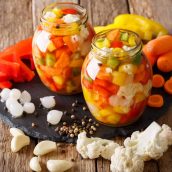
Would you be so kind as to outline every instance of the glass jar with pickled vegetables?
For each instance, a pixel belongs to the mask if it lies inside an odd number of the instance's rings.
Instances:
[[[90,25],[87,21],[88,17],[85,9],[78,5],[73,3],[55,3],[50,5],[43,10],[40,24],[37,28],[34,35],[32,48],[35,66],[36,66],[37,72],[42,82],[51,90],[61,94],[72,94],[76,93],[81,92],[81,82],[80,78],[81,72],[81,68],[84,60],[86,56],[89,52],[91,48],[91,41],[94,35],[94,31]]]
[[[93,116],[101,123],[113,126],[123,126],[128,125],[132,123],[138,119],[143,111],[146,105],[148,96],[149,96],[152,85],[152,70],[150,65],[146,57],[142,53],[142,45],[140,37],[136,33],[126,30],[119,29],[115,29],[101,32],[94,37],[92,43],[92,49],[85,60],[83,64],[81,76],[81,80],[84,97],[89,108]]]

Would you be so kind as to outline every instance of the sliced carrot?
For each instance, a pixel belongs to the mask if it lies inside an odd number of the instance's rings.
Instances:
[[[165,82],[165,80],[162,75],[158,74],[154,74],[152,80],[152,86],[156,88],[158,88],[163,87],[163,86]]]
[[[58,59],[61,55],[61,54],[65,52],[66,53],[69,55],[71,54],[71,52],[67,46],[63,46],[63,47],[57,49],[56,52],[56,58]]]
[[[63,38],[64,37],[56,37],[51,39],[54,44],[56,48],[59,48],[63,46],[64,45]]]
[[[93,90],[99,92],[97,93],[101,95],[101,96],[106,98],[110,96],[111,94],[109,91],[102,87],[98,85],[94,85],[93,83]]]
[[[72,41],[71,36],[67,36],[63,37],[63,40],[72,52],[76,52],[78,48],[79,44],[77,41]]]
[[[149,96],[147,104],[149,105],[147,106],[159,108],[163,106],[164,102],[163,97],[162,96],[158,94],[154,94],[154,95]]]
[[[111,41],[112,41],[116,40],[114,41],[120,40],[120,32],[117,28],[117,30],[114,30],[107,33],[107,39]]]
[[[160,71],[165,72],[171,72],[172,70],[172,49],[171,51],[167,53],[162,55],[161,57],[160,55],[157,61],[157,66]]]
[[[164,85],[164,89],[168,94],[172,94],[172,79],[170,79],[166,81]]]
[[[60,56],[56,63],[55,64],[56,69],[57,67],[57,71],[59,69],[60,70],[64,68],[69,66],[70,64],[70,56],[65,52],[63,52]]]

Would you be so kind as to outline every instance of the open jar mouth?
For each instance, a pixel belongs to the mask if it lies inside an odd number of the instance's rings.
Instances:
[[[42,10],[42,13],[41,22],[45,22],[49,24],[49,25],[53,25],[56,26],[56,22],[48,21],[47,20],[44,16],[46,13],[47,12],[48,12],[57,7],[58,8],[62,9],[69,8],[75,9],[78,13],[80,17],[80,18],[81,19],[76,22],[67,23],[61,24],[60,25],[61,28],[65,27],[69,27],[73,25],[75,23],[80,24],[78,25],[85,24],[87,22],[88,18],[87,14],[86,9],[79,5],[75,3],[65,2],[57,2],[53,3],[49,5]]]
[[[109,48],[105,49],[107,48],[100,48],[96,45],[96,41],[99,39],[104,38],[106,38],[106,36],[109,32],[117,30],[121,31],[119,32],[122,33],[126,33],[131,34],[135,37],[136,43],[136,45],[132,48],[128,50],[124,50],[127,54],[122,56],[125,58],[125,57],[128,58],[129,56],[133,56],[140,52],[142,48],[142,42],[140,36],[136,33],[132,31],[124,29],[117,28],[115,29],[110,29],[100,32],[94,36],[93,40],[92,41],[92,49],[95,50],[97,51],[95,52],[101,52],[98,54],[104,54],[108,55],[112,54],[116,57],[120,56],[118,52],[113,52],[109,51]]]

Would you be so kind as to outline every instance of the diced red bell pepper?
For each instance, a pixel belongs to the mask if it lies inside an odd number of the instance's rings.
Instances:
[[[0,59],[0,68],[1,72],[5,73],[11,77],[18,77],[20,74],[20,65],[16,62],[11,62]]]
[[[93,90],[97,92],[99,92],[97,93],[106,98],[110,96],[111,94],[109,91],[102,87],[98,85],[93,84]]]
[[[0,71],[0,82],[9,80],[9,76],[7,74]]]
[[[0,83],[0,88],[2,89],[7,88],[11,88],[12,87],[12,83],[9,81],[3,81],[1,82]]]
[[[106,89],[113,94],[116,94],[118,92],[119,88],[119,86],[114,84],[109,84],[108,88],[107,86]]]
[[[65,14],[78,14],[77,10],[73,9],[71,9],[65,8],[67,9],[62,9],[62,13]]]
[[[83,78],[82,80],[82,84],[88,89],[92,89],[93,85],[92,82],[88,81],[87,79]]]
[[[123,44],[121,41],[114,41],[111,43],[111,47],[114,48],[122,48]]]
[[[56,48],[61,48],[64,44],[63,37],[56,37],[51,39],[54,44]]]

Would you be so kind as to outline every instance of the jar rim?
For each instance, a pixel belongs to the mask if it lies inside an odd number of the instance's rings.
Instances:
[[[96,44],[95,44],[97,39],[101,36],[102,36],[108,33],[109,32],[116,30],[118,30],[122,32],[125,32],[134,34],[138,40],[137,45],[133,48],[129,50],[125,51],[126,52],[129,54],[130,54],[135,51],[137,52],[134,53],[137,54],[142,48],[142,42],[140,36],[136,33],[132,31],[125,29],[116,28],[112,29],[108,29],[104,31],[102,31],[98,33],[94,36],[92,40],[92,45],[91,43],[93,50],[95,47],[98,51],[103,52],[109,54],[110,52],[105,49],[102,49],[96,46]],[[118,55],[118,53],[113,53],[114,55]],[[137,51],[135,50],[139,50]]]
[[[79,21],[75,22],[60,24],[61,27],[70,27],[73,23],[84,24],[86,23],[88,19],[87,12],[85,8],[76,3],[68,2],[54,2],[56,3],[52,3],[44,8],[42,11],[41,22],[44,22],[55,25],[57,24],[56,22],[52,22],[51,20],[51,22],[44,18],[44,14],[50,10],[51,9],[59,6],[60,8],[60,6],[63,7],[68,7],[70,5],[79,12],[81,13],[80,15],[81,17]]]

